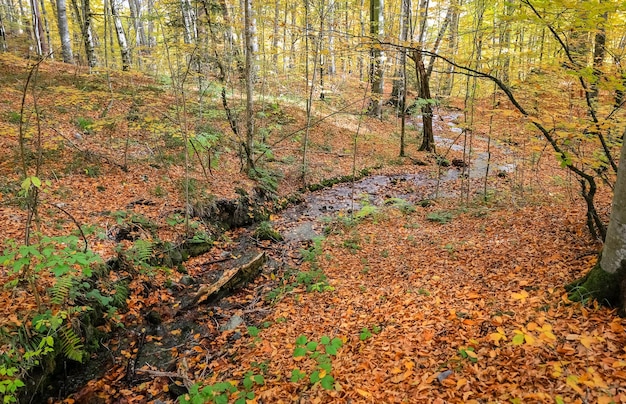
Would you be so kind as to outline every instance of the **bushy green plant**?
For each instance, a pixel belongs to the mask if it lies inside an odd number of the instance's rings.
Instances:
[[[23,313],[29,321],[22,320],[21,324],[14,323],[14,327],[6,332],[0,341],[0,345],[15,347],[0,356],[0,392],[3,396],[3,403],[16,402],[17,389],[25,386],[22,379],[30,369],[41,364],[42,360],[49,356],[63,355],[69,359],[81,362],[85,354],[83,342],[73,326],[72,320],[87,311],[93,310],[92,306],[101,308],[108,311],[115,299],[94,288],[89,278],[93,275],[94,266],[103,264],[101,258],[90,250],[81,248],[79,238],[75,236],[49,237],[41,236],[38,243],[28,244],[20,244],[13,240],[7,240],[8,246],[0,258],[0,266],[4,267],[12,279],[5,287],[18,287],[20,281],[25,281],[30,285],[37,308],[37,313]],[[41,278],[49,279],[51,275],[54,283],[45,296],[41,296],[37,285]],[[82,305],[76,305],[80,301]]]
[[[318,366],[309,374],[309,381],[311,385],[317,384],[321,385],[324,389],[330,390],[334,388],[335,380],[331,374],[332,370],[332,357],[336,356],[339,350],[343,345],[343,341],[338,337],[331,339],[327,336],[322,336],[319,342],[315,341],[309,341],[305,335],[300,335],[296,340],[295,347],[292,355],[295,358],[308,357],[314,360]],[[297,383],[306,378],[307,374],[300,369],[296,368],[292,370],[290,381]]]
[[[449,222],[453,219],[454,215],[450,212],[444,211],[438,211],[440,212],[435,212],[427,214],[427,219],[430,221],[445,224]]]

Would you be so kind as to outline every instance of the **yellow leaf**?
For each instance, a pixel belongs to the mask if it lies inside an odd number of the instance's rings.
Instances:
[[[370,398],[372,396],[371,393],[368,392],[364,390],[356,388],[357,393],[363,397],[368,398]]]
[[[566,384],[583,397],[585,395],[584,391],[578,386],[578,377],[574,375],[569,375],[567,378]]]
[[[530,331],[536,330],[540,327],[534,322],[529,322],[527,325],[527,329]]]
[[[599,404],[609,404],[613,402],[614,402],[613,398],[605,396],[606,397],[598,397],[597,402]]]
[[[402,371],[399,367],[395,367],[389,372],[392,374],[397,374],[402,373]]]
[[[463,378],[462,378],[458,380],[456,386],[457,390],[461,388],[462,387],[468,383],[467,379]]]
[[[170,331],[170,334],[176,336],[181,335],[182,331],[179,329],[175,330]]]
[[[523,290],[519,293],[512,293],[512,298],[515,300],[525,301],[528,297],[529,295],[527,291],[525,290]]]
[[[498,332],[494,333],[492,333],[489,335],[489,339],[495,343],[495,345],[499,345],[499,341],[504,340],[506,340],[506,336],[502,333]]]
[[[326,376],[326,370],[322,370],[324,369],[320,370],[319,377],[322,378]]]
[[[524,338],[526,343],[529,345],[534,345],[536,341],[535,337],[530,334],[524,334]]]
[[[465,350],[465,354],[466,353],[468,357],[476,359],[478,359],[478,358],[477,354],[473,351],[469,350]]]
[[[597,341],[596,340],[594,337],[590,336],[581,336],[580,338],[580,342],[585,348],[590,349],[591,344]]]

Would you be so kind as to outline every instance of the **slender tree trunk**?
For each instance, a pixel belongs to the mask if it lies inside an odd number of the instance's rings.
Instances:
[[[405,91],[404,87],[405,79],[404,75],[406,63],[406,48],[402,47],[399,52],[399,61],[398,66],[394,75],[394,79],[392,85],[392,92],[390,102],[393,106],[398,106],[401,99]],[[402,4],[400,24],[400,33],[399,37],[400,43],[406,43],[408,39],[411,8],[411,0],[402,0]],[[399,112],[404,115],[404,109]]]
[[[423,104],[421,108],[423,127],[423,136],[422,143],[419,149],[421,151],[436,152],[432,122],[433,112],[430,100],[431,99],[429,77],[425,68],[421,50],[413,53],[413,57],[416,67],[416,75],[418,79],[418,86],[419,98],[423,100]]]
[[[382,118],[383,91],[384,79],[383,54],[380,45],[374,43],[370,51],[370,61],[369,78],[371,85],[372,96],[369,104],[368,113],[370,116]],[[370,34],[373,41],[381,38],[383,34],[384,12],[384,0],[370,0]]]
[[[328,43],[328,52],[329,56],[327,66],[327,74],[330,76],[334,76],[336,73],[335,43],[335,33],[334,35],[336,21],[335,20],[335,14],[336,0],[330,0],[328,10]],[[344,28],[347,30],[347,27]]]
[[[590,91],[589,95],[592,101],[596,104],[598,96],[598,86],[603,72],[601,71],[606,53],[606,31],[605,27],[608,17],[608,13],[604,12],[601,17],[601,21],[596,29],[596,32],[594,38],[593,63],[593,78],[590,84]]]
[[[44,0],[39,0],[39,5],[41,13],[45,35],[45,49],[47,49],[47,52],[51,58],[54,58],[54,50],[51,44],[50,27],[47,14],[47,11],[45,7]]]
[[[448,48],[447,52],[450,56],[452,61],[454,61],[458,46],[458,36],[459,16],[461,3],[460,0],[452,0],[450,7],[453,11],[451,19],[447,43],[448,43]],[[454,75],[455,68],[453,64],[449,64],[445,73],[441,92],[443,96],[450,96],[453,88],[455,73]]]
[[[4,22],[4,18],[0,12],[0,51],[2,52],[6,52],[7,50],[6,34],[6,30]]]
[[[37,55],[41,57],[42,56],[48,53],[47,45],[45,39],[45,34],[42,20],[38,2],[37,0],[31,0],[32,24],[33,29],[32,30],[34,36]]]
[[[143,63],[143,57],[147,51],[146,49],[148,45],[142,19],[142,12],[140,0],[129,0],[129,8],[131,20],[135,33],[135,42],[137,58],[137,65],[141,67]]]
[[[71,40],[67,15],[66,0],[56,0],[57,10],[57,20],[59,33],[61,41],[63,60],[66,63],[74,64],[73,55],[71,44]]]
[[[180,0],[182,17],[184,32],[184,43],[189,44],[194,43],[197,37],[197,31],[195,21],[196,17],[192,5],[189,0]]]
[[[278,55],[279,33],[279,20],[280,4],[279,0],[274,0],[275,4],[274,5],[274,14],[272,32],[272,56],[273,68],[274,72],[278,72]]]
[[[79,6],[78,0],[71,0],[76,14],[80,21],[79,22],[83,39],[88,66],[92,68],[97,65],[97,61],[92,30],[92,15],[89,0],[83,0],[81,9]]]
[[[246,98],[246,137],[244,147],[246,162],[246,170],[249,174],[254,168],[254,158],[253,154],[254,150],[254,104],[253,99],[255,76],[255,72],[254,61],[255,57],[254,52],[254,33],[252,0],[244,0],[244,19],[245,57],[245,76]]]
[[[130,53],[127,42],[126,36],[118,10],[116,3],[116,0],[111,0],[110,5],[112,15],[118,42],[120,48],[120,52],[122,61],[122,71],[129,71],[131,64],[131,58]]]

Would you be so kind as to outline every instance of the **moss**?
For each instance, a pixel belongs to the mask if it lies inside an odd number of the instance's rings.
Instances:
[[[620,272],[612,274],[605,271],[600,267],[599,259],[598,263],[583,277],[565,286],[566,289],[569,293],[569,300],[581,302],[592,298],[603,304],[614,306],[618,305],[620,298]]]

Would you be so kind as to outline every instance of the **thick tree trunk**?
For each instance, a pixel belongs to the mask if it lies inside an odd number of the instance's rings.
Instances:
[[[600,302],[615,306],[619,306],[621,315],[626,314],[626,147],[622,146],[620,160],[614,192],[610,220],[602,253],[595,267],[583,278],[574,282],[566,287],[570,293],[570,299],[577,301],[593,298]]]
[[[59,33],[61,41],[63,61],[66,63],[74,64],[73,55],[71,44],[71,40],[67,15],[66,0],[56,0],[57,10],[57,20]]]

